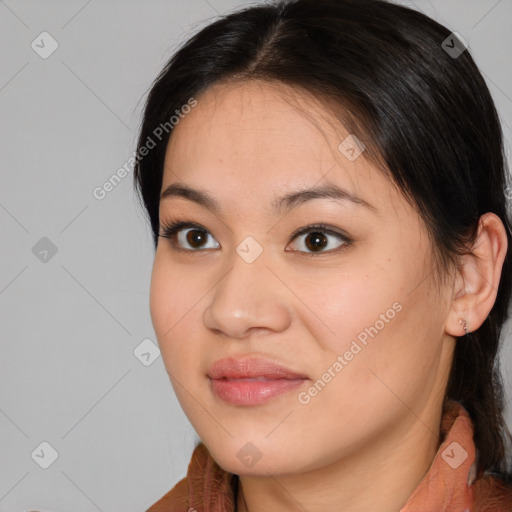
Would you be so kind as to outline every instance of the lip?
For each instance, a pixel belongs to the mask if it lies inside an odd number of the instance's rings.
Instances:
[[[295,389],[303,384],[309,377],[289,369],[269,359],[259,358],[244,358],[238,359],[230,357],[218,360],[210,368],[208,372],[212,390],[218,397],[229,403],[237,405],[257,405],[268,401],[284,393]]]

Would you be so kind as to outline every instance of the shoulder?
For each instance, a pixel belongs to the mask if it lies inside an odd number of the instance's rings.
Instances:
[[[234,510],[235,490],[237,476],[227,472],[218,465],[201,441],[194,449],[188,468],[187,476],[181,480],[168,492],[149,508],[145,512],[192,512],[199,508],[207,510],[230,511]]]
[[[188,493],[188,488],[187,479],[186,477],[181,480],[168,492],[146,510],[146,512],[187,512],[189,500]]]
[[[512,512],[512,484],[507,483],[498,476],[491,474],[487,474],[473,484],[474,502],[474,507],[471,512]]]
[[[144,512],[186,512],[189,508],[189,506],[192,480],[197,485],[205,468],[208,455],[206,448],[201,442],[194,449],[189,464],[187,474],[185,477],[176,483],[174,487],[164,495],[155,503]]]

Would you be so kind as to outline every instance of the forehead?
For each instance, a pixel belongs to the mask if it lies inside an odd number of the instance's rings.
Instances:
[[[290,191],[320,184],[325,180],[334,183],[360,197],[396,199],[396,193],[377,169],[362,154],[352,161],[339,148],[339,144],[352,136],[327,108],[309,94],[286,85],[255,81],[246,82],[214,85],[197,98],[197,106],[184,116],[174,128],[167,147],[163,180],[163,191],[170,183],[185,182],[192,186],[210,191],[213,196],[233,202],[236,198],[270,203],[272,196],[278,196]]]
[[[174,129],[169,143],[167,155],[171,158],[181,156],[172,154],[177,146],[182,146],[183,150],[198,156],[214,153],[222,157],[247,161],[252,156],[258,154],[258,161],[276,160],[279,155],[287,151],[293,152],[289,157],[299,153],[305,142],[309,152],[313,151],[318,157],[324,145],[319,144],[320,132],[315,127],[317,121],[305,104],[306,99],[288,86],[271,84],[258,81],[250,81],[233,84],[216,84],[204,92],[198,99],[198,104]]]

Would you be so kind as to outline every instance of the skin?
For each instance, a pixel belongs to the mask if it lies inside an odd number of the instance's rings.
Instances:
[[[377,505],[380,512],[399,511],[427,472],[438,449],[442,403],[456,340],[464,331],[458,320],[464,318],[470,331],[479,328],[494,304],[507,244],[505,229],[496,214],[483,215],[474,255],[465,257],[441,287],[435,283],[432,250],[423,221],[398,190],[365,157],[364,152],[352,162],[336,148],[349,133],[311,97],[288,86],[249,81],[211,86],[198,99],[198,104],[174,129],[167,149],[162,190],[172,183],[183,183],[210,193],[223,207],[219,215],[182,197],[165,198],[160,205],[160,223],[175,217],[200,224],[209,233],[202,246],[187,243],[188,227],[181,231],[181,252],[172,248],[171,240],[160,237],[152,272],[150,296],[151,317],[166,369],[182,408],[209,451],[223,469],[240,476],[237,510],[246,510],[242,492],[250,512],[299,510],[367,512]],[[236,406],[224,402],[212,393],[207,369],[219,358],[244,355],[267,357],[309,377],[302,387],[257,406]],[[351,345],[352,341],[398,301],[402,308],[323,389],[306,404],[298,402],[298,394],[313,385]],[[330,182],[373,204],[375,210],[347,201],[316,198],[284,214],[274,214],[270,201],[289,192]],[[346,234],[354,241],[349,245],[322,230],[328,245],[314,256],[309,233],[290,241],[291,234],[298,228],[321,222]],[[235,250],[247,236],[252,236],[264,250],[254,262],[248,264]],[[236,455],[248,441],[256,446],[262,457],[250,469]]]

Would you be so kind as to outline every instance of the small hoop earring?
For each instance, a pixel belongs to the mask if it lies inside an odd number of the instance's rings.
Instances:
[[[465,320],[461,318],[460,317],[459,322],[464,330],[466,335],[469,335],[470,333],[469,329],[467,327],[466,320]]]

